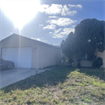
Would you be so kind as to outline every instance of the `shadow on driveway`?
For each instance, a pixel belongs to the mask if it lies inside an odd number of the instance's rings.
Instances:
[[[18,89],[20,90],[24,90],[37,87],[53,86],[57,85],[60,81],[62,84],[65,80],[66,78],[67,80],[67,75],[71,73],[71,72],[76,70],[77,68],[63,67],[61,68],[56,68],[52,70],[49,70],[48,72],[48,70],[44,72],[30,77],[15,83],[4,88],[1,89],[5,91],[3,92],[9,92],[9,91]],[[99,69],[85,68],[79,68],[78,67],[80,73],[85,73],[87,75],[91,76],[95,76],[99,78],[104,80],[105,82],[105,72],[103,68],[103,70]]]
[[[36,74],[36,73],[40,73],[45,71],[46,70],[41,70],[27,69],[21,69],[17,68],[19,69],[16,68],[15,69],[9,70],[0,71],[0,88],[2,88],[16,82],[22,80],[26,79],[26,78]]]
[[[68,68],[70,69],[63,67],[65,68],[56,68],[52,70],[48,70],[44,72],[30,77],[20,81],[12,84],[6,87],[5,87],[1,89],[5,91],[3,92],[7,92],[6,93],[12,90],[17,90],[15,89],[24,90],[37,87],[43,87],[48,85],[49,87],[49,85],[52,86],[56,85],[60,82],[61,82],[63,83],[67,77],[68,74],[71,74],[69,73],[75,70],[75,68]],[[39,70],[42,71],[44,70]]]

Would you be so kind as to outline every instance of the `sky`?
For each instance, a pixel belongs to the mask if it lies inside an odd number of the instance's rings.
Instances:
[[[16,4],[13,2],[17,0],[5,0],[4,4],[1,3],[2,1],[0,0],[0,7],[0,40],[4,39],[4,38],[9,36],[13,33],[15,33],[24,36],[50,44],[55,45],[60,45],[61,41],[66,39],[69,33],[75,31],[75,26],[85,19],[90,18],[90,19],[95,18],[99,20],[105,20],[105,0],[35,0],[38,2],[33,2],[34,0],[30,0],[31,3],[27,2],[29,0],[21,0],[19,3],[15,2]],[[7,8],[2,9],[3,6]]]

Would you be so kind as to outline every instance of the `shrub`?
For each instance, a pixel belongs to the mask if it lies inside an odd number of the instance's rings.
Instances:
[[[103,59],[100,57],[99,57],[94,61],[93,62],[92,67],[95,68],[100,68],[103,64]]]

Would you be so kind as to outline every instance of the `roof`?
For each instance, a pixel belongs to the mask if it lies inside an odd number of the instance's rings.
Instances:
[[[60,48],[60,47],[48,44],[44,42],[43,42],[33,39],[20,35],[14,33],[9,36],[5,38],[0,41],[1,42],[7,39],[8,38],[15,36],[15,37],[19,38],[23,38],[34,41],[38,43],[46,45],[52,47],[56,48]]]

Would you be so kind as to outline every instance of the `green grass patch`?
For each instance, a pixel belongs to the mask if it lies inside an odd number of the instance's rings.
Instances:
[[[57,105],[55,104],[63,105],[67,104],[68,105],[94,105],[104,105],[105,103],[105,74],[104,70],[98,69],[93,69],[83,68],[79,69],[66,67],[61,68],[57,67],[57,68],[32,76],[26,79],[13,84],[6,87],[0,90],[0,105],[9,105],[9,104],[13,105],[17,104],[22,105],[22,104],[29,105],[44,104]]]

